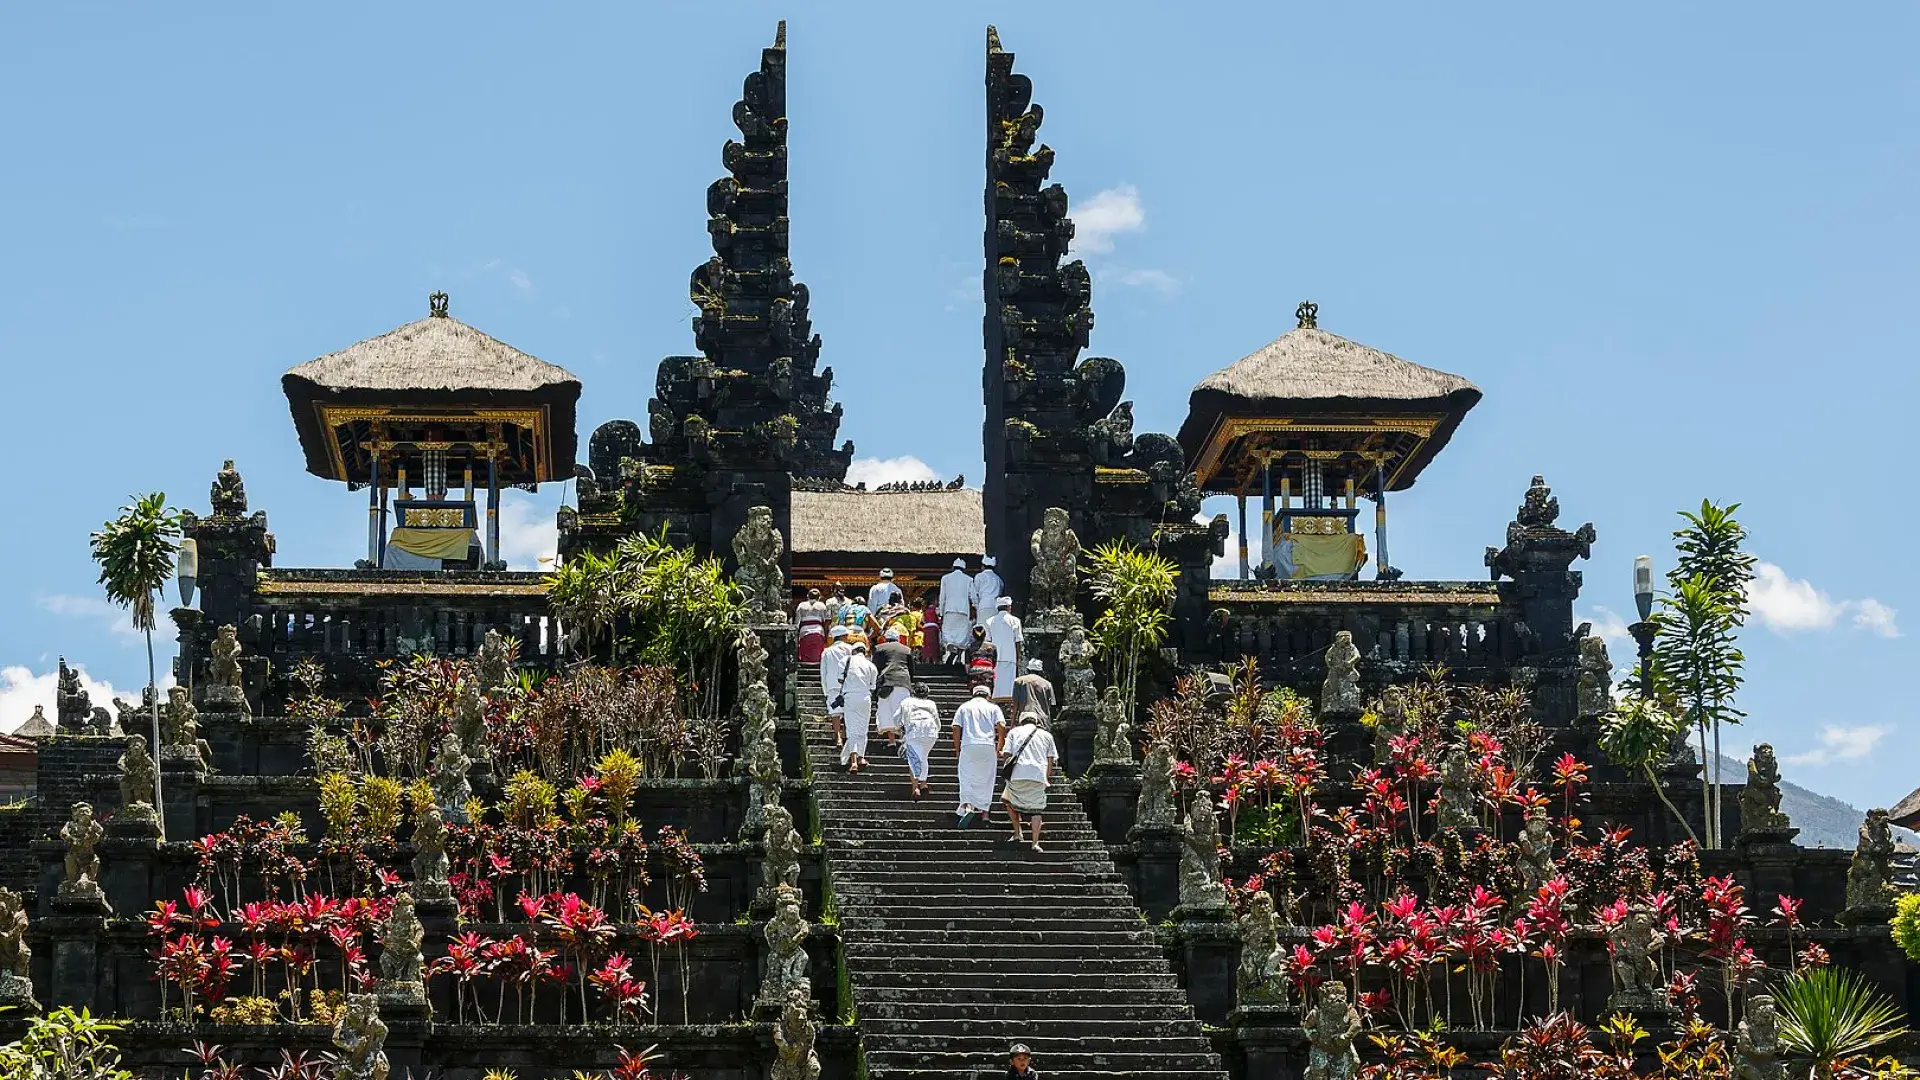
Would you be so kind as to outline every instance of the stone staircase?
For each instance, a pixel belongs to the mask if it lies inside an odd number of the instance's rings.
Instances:
[[[931,757],[931,792],[919,802],[909,800],[906,766],[877,738],[870,742],[870,766],[856,777],[841,770],[814,668],[801,668],[798,704],[868,1075],[963,1080],[1004,1074],[1009,1044],[1022,1041],[1034,1051],[1036,1069],[1046,1076],[1222,1078],[1226,1076],[1159,947],[1083,811],[1063,784],[1055,787],[1046,818],[1042,855],[1006,842],[1011,830],[998,804],[987,826],[966,832],[954,828],[958,778],[949,734]],[[923,674],[946,722],[968,692],[959,672]]]

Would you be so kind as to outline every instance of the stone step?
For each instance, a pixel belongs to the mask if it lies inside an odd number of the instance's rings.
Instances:
[[[1045,1015],[1055,1007],[1067,1005],[1113,1005],[1117,1007],[1184,1007],[1186,1003],[1184,991],[1177,988],[1145,987],[1134,989],[1109,987],[1033,988],[1008,986],[1003,979],[992,985],[954,987],[933,992],[925,986],[879,985],[855,977],[850,980],[857,1001],[896,1002],[904,1006],[939,1004],[949,1006],[972,1005],[986,1010],[986,1015]]]
[[[1005,880],[978,882],[970,884],[947,879],[922,880],[895,880],[884,885],[835,881],[835,895],[843,900],[876,896],[914,902],[952,898],[990,903],[1002,898],[1021,897],[1080,899],[1106,898],[1131,907],[1131,895],[1125,885],[1094,882],[1043,880],[1016,883]]]
[[[1206,1048],[1195,1021],[1060,1020],[1011,1016],[997,1019],[947,1020],[941,1024],[941,1034],[958,1037],[982,1037],[1027,1042],[1031,1047],[1036,1040],[1062,1038],[1084,1040],[1088,1046],[1137,1039],[1159,1039],[1167,1041],[1170,1047],[1189,1041],[1197,1051]],[[861,1033],[882,1038],[909,1035],[920,1029],[911,1019],[881,1019],[862,1016],[860,1020]]]
[[[966,961],[966,971],[1012,976],[1031,975],[1038,977],[1066,974],[1085,979],[1101,979],[1166,976],[1171,972],[1168,964],[1158,956],[1140,955],[1097,959],[1058,957],[993,956],[970,958]],[[886,958],[886,971],[901,974],[924,973],[951,974],[954,970],[953,958],[907,954]],[[869,952],[862,957],[874,958]]]
[[[1226,1077],[1217,1056],[1210,1051],[1169,1052],[1157,1049],[1159,1040],[1136,1040],[1133,1049],[1095,1053],[1075,1053],[1069,1040],[1057,1046],[1028,1043],[1035,1051],[1034,1069],[1044,1075],[1083,1077],[1102,1072],[1139,1077]],[[899,1041],[899,1049],[869,1047],[866,1054],[869,1069],[876,1074],[927,1076],[943,1072],[984,1077],[1004,1073],[1007,1048],[996,1040],[982,1038],[963,1048],[922,1036]]]
[[[995,905],[968,904],[943,907],[884,900],[856,902],[849,900],[838,906],[842,916],[857,916],[876,928],[895,929],[929,926],[962,929],[978,926],[999,927],[1030,926],[1045,928],[1080,929],[1120,925],[1146,926],[1140,916],[1130,909],[1079,904],[1068,909],[1051,903],[1023,904],[1012,902]]]
[[[1121,1021],[1143,1023],[1177,1023],[1196,1025],[1191,1008],[1184,1000],[1165,1004],[1148,1004],[1131,1000],[1117,1003],[1085,1004],[1074,1002],[1049,1004],[1044,1011],[1032,1010],[1016,1014],[1025,1021],[1067,1024],[1090,1021]],[[1012,1014],[992,1005],[907,999],[898,1001],[864,1000],[860,1006],[862,1024],[869,1017],[891,1020],[924,1020],[932,1027],[954,1021],[1003,1019]]]
[[[1083,950],[1112,948],[1118,946],[1157,947],[1153,932],[1144,929],[1044,930],[1023,927],[998,933],[986,944],[1001,952],[1048,944],[1077,947]],[[916,941],[934,945],[982,943],[982,934],[977,930],[909,929],[870,930],[853,922],[842,922],[842,936],[845,941]]]
[[[960,965],[989,956],[1005,958],[1015,956],[1026,960],[1071,962],[1085,959],[1088,954],[1077,945],[1047,942],[1022,945],[1017,951],[997,949],[997,942],[976,940],[961,942],[924,942],[906,938],[856,938],[848,939],[846,946],[847,955],[885,964],[904,959],[939,961]],[[1161,948],[1154,946],[1133,946],[1112,950],[1106,954],[1115,961],[1162,956]]]
[[[1025,991],[1059,991],[1083,993],[1115,989],[1109,978],[1069,971],[1052,973],[1022,972],[1015,975],[1004,972],[976,971],[970,963],[967,970],[900,970],[891,965],[884,971],[850,978],[854,988],[897,989],[925,988],[929,995],[950,1001],[949,994],[970,990],[992,992],[1016,986]],[[1162,990],[1177,996],[1183,991],[1171,973],[1129,975],[1124,987],[1114,991],[1128,996],[1127,1000],[1137,1002],[1133,995],[1145,990]]]

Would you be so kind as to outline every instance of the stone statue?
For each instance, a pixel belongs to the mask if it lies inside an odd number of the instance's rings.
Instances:
[[[811,1014],[811,994],[806,989],[794,988],[787,993],[774,1034],[777,1056],[770,1073],[770,1080],[818,1080],[821,1068],[815,1049],[816,1027]]]
[[[1524,528],[1545,528],[1553,525],[1559,515],[1559,504],[1541,475],[1534,475],[1523,499],[1523,503],[1516,513],[1515,521]]]
[[[92,708],[89,695],[84,689],[78,673],[66,665],[62,656],[58,662],[58,671],[56,691],[56,717],[60,731],[71,733],[91,733]]]
[[[415,853],[413,860],[414,890],[419,900],[446,901],[453,899],[449,881],[449,861],[446,851],[447,837],[443,814],[439,806],[430,804],[418,812],[415,818],[413,838]]]
[[[1271,894],[1263,890],[1254,893],[1239,920],[1241,951],[1236,980],[1236,1003],[1243,1008],[1256,1005],[1287,1005],[1287,982],[1284,976],[1285,960],[1278,939],[1275,903]]]
[[[738,682],[743,685],[755,683],[765,686],[768,682],[768,653],[759,634],[751,629],[743,629],[738,636],[735,647],[738,667]]]
[[[1515,843],[1516,861],[1524,893],[1523,900],[1537,893],[1540,888],[1558,875],[1553,856],[1553,841],[1547,816],[1543,808],[1535,807],[1528,810],[1522,830]]]
[[[1481,823],[1475,787],[1473,766],[1465,748],[1457,747],[1443,759],[1438,798],[1438,815],[1440,828],[1466,831],[1480,829]]]
[[[148,752],[145,738],[137,734],[127,737],[126,750],[118,760],[119,784],[122,803],[121,815],[129,822],[148,824],[159,822],[153,801],[157,775],[157,766]]]
[[[1361,1029],[1361,1018],[1356,1008],[1350,1003],[1346,986],[1338,980],[1329,980],[1319,986],[1314,1004],[1301,1026],[1309,1041],[1309,1054],[1302,1080],[1353,1080],[1360,1062],[1353,1041]]]
[[[802,913],[802,895],[798,887],[781,884],[775,887],[775,914],[765,927],[765,939],[769,948],[766,970],[760,996],[763,1002],[784,1004],[789,993],[797,989],[811,995],[809,961],[804,946],[809,933],[809,926]]]
[[[748,622],[761,625],[785,621],[785,580],[779,565],[785,543],[773,523],[772,509],[763,505],[749,509],[747,522],[733,536],[733,549],[737,565],[735,579],[745,595]]]
[[[1772,996],[1761,993],[1748,993],[1744,1009],[1745,1018],[1738,1024],[1733,1061],[1733,1080],[1784,1080],[1785,1070],[1778,1035],[1778,1019]]]
[[[380,929],[381,952],[379,962],[380,977],[376,985],[376,992],[381,1002],[417,1006],[426,1003],[423,975],[424,963],[421,951],[424,933],[417,916],[415,900],[412,892],[402,891],[394,899],[391,912]]]
[[[168,700],[162,711],[162,729],[164,742],[160,752],[161,760],[185,760],[195,762],[202,768],[210,768],[213,759],[207,742],[199,737],[197,725],[198,709],[191,703],[190,692],[184,687],[176,686],[168,689]]]
[[[78,802],[72,807],[70,820],[62,826],[58,837],[68,846],[64,861],[64,879],[58,890],[58,896],[87,899],[102,896],[99,886],[100,861],[95,848],[104,832],[95,820],[93,807],[87,802]]]
[[[1782,794],[1779,787],[1781,776],[1773,747],[1766,742],[1754,746],[1753,755],[1747,766],[1747,780],[1739,796],[1741,819],[1740,836],[1744,839],[1790,839],[1797,831],[1792,828],[1789,817],[1780,810]]]
[[[475,669],[481,691],[488,694],[498,693],[509,688],[513,681],[513,649],[499,630],[489,629],[484,636],[482,645],[475,659]]]
[[[28,939],[29,919],[21,896],[9,889],[0,886],[0,1007],[38,1012],[38,1004],[34,996],[31,978],[31,950]]]
[[[1397,739],[1405,738],[1409,724],[1407,696],[1403,687],[1395,685],[1387,687],[1380,700],[1373,734],[1372,751],[1372,765],[1377,766],[1387,766],[1392,761],[1392,743]]]
[[[1321,717],[1357,717],[1362,712],[1362,700],[1359,687],[1357,665],[1360,655],[1349,630],[1339,630],[1326,651],[1327,674],[1323,683],[1320,705]]]
[[[1221,837],[1211,792],[1202,787],[1193,798],[1182,834],[1183,843],[1180,861],[1179,902],[1183,908],[1224,908],[1228,902],[1221,880],[1219,850]]]
[[[1876,808],[1869,810],[1859,830],[1857,846],[1851,861],[1846,884],[1846,906],[1842,921],[1852,924],[1887,921],[1894,901],[1892,858],[1894,848],[1887,809]]]
[[[462,749],[460,736],[449,731],[443,738],[430,766],[430,781],[435,801],[447,821],[460,824],[468,823],[467,803],[474,797],[468,775],[471,761]]]
[[[91,711],[87,733],[102,736],[115,736],[124,734],[117,721],[107,708],[102,706],[94,706]]]
[[[1068,512],[1062,507],[1050,507],[1044,511],[1042,527],[1031,534],[1030,548],[1033,561],[1030,573],[1030,604],[1033,611],[1072,610],[1075,605],[1081,544],[1070,524]]]
[[[748,811],[743,826],[743,831],[748,837],[763,828],[767,811],[779,805],[784,778],[781,762],[776,744],[770,734],[766,737],[753,741],[747,751],[747,767],[750,783]]]
[[[214,517],[237,518],[246,516],[248,509],[248,501],[242,477],[238,472],[232,459],[227,459],[213,481],[210,490],[210,502]]]
[[[1130,765],[1134,762],[1131,728],[1119,688],[1109,686],[1102,695],[1096,712],[1097,720],[1093,764],[1119,764]]]
[[[1577,714],[1581,719],[1595,720],[1606,715],[1612,708],[1612,667],[1605,642],[1602,638],[1591,634],[1579,640],[1579,673],[1577,681]]]
[[[220,627],[211,646],[211,656],[205,698],[208,703],[245,714],[250,714],[250,708],[245,697],[242,671],[239,662],[240,650],[236,629],[231,623]]]
[[[487,702],[483,694],[481,680],[477,677],[461,678],[456,685],[453,708],[452,733],[462,754],[472,763],[489,759],[485,720]]]
[[[1656,955],[1663,939],[1656,929],[1651,911],[1637,906],[1629,909],[1624,919],[1609,930],[1615,989],[1608,999],[1608,1011],[1649,1011],[1661,1008],[1660,983]]]
[[[1095,650],[1084,628],[1075,625],[1066,634],[1060,646],[1059,657],[1064,673],[1064,704],[1068,706],[1091,707],[1095,700],[1095,678],[1093,664]]]
[[[771,890],[782,886],[798,888],[805,843],[795,827],[791,814],[784,806],[777,802],[765,808],[763,838],[765,855],[762,867],[762,879]]]
[[[1156,740],[1148,747],[1142,768],[1140,793],[1136,805],[1135,828],[1168,828],[1174,825],[1173,806],[1174,802],[1173,751],[1165,740]]]
[[[369,994],[350,994],[347,998],[345,1011],[335,1024],[332,1035],[333,1044],[339,1051],[331,1080],[387,1080],[390,1068],[384,1045],[388,1030],[378,1013],[379,997]]]

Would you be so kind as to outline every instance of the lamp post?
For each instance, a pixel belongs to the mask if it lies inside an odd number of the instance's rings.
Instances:
[[[1651,658],[1653,654],[1656,626],[1651,619],[1654,594],[1653,585],[1652,562],[1650,556],[1640,555],[1634,560],[1633,581],[1635,600],[1639,621],[1627,627],[1638,647],[1641,697],[1646,699],[1651,697]]]
[[[175,575],[182,607],[192,607],[197,581],[197,539],[187,536],[180,541],[177,557]]]

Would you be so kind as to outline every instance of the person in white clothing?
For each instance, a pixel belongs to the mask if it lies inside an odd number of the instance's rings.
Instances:
[[[852,653],[851,645],[847,640],[848,628],[842,625],[834,625],[829,630],[830,644],[823,650],[820,659],[819,676],[823,699],[827,706],[827,716],[836,717],[841,713],[834,704],[840,692],[839,688],[848,660]]]
[[[1003,795],[1012,825],[1012,843],[1022,842],[1022,814],[1026,815],[1031,834],[1031,850],[1041,853],[1041,832],[1052,772],[1057,765],[1058,756],[1053,736],[1042,725],[1042,717],[1030,711],[1020,717],[1019,725],[1007,733],[1004,739],[1004,747],[1012,766]]]
[[[1004,592],[1003,582],[994,568],[998,564],[994,556],[986,556],[982,559],[983,569],[972,579],[971,597],[976,625],[983,624],[996,612],[998,603]]]
[[[966,573],[964,558],[955,558],[951,572],[939,579],[938,610],[941,616],[941,658],[944,663],[964,664],[971,628],[976,625],[972,612],[973,579]]]
[[[1011,698],[1018,669],[1018,662],[1024,640],[1022,622],[1012,614],[1012,598],[1001,595],[997,601],[997,612],[984,624],[987,640],[994,646],[995,658],[993,696],[997,698]]]
[[[847,661],[839,692],[841,696],[843,741],[840,756],[849,773],[858,774],[866,764],[866,749],[872,716],[873,694],[878,682],[878,670],[866,656],[866,645],[856,642]]]
[[[959,800],[956,816],[964,826],[974,814],[984,815],[991,806],[996,778],[998,757],[1006,726],[1004,712],[990,699],[988,687],[974,686],[971,697],[956,710],[952,723],[954,742],[958,759]]]
[[[868,590],[867,607],[872,612],[878,612],[890,602],[904,603],[904,594],[894,582],[894,572],[889,568],[884,568],[880,571],[879,580]]]
[[[938,709],[925,684],[916,684],[900,708],[905,730],[903,743],[909,768],[910,796],[917,801],[927,792],[931,752],[940,737]]]

